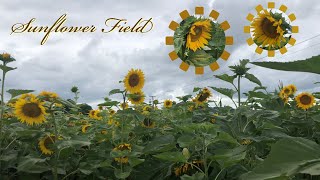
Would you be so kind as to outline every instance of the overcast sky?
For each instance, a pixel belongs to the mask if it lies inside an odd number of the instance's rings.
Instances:
[[[0,0],[0,52],[9,52],[17,61],[10,65],[19,68],[8,74],[6,84],[7,89],[31,89],[39,91],[44,90],[53,91],[65,98],[73,98],[70,89],[74,84],[79,87],[81,94],[79,101],[88,103],[94,106],[101,101],[111,89],[124,87],[117,82],[123,79],[129,69],[138,67],[144,71],[146,78],[144,91],[147,96],[153,95],[161,100],[191,93],[194,86],[201,87],[209,86],[228,87],[226,84],[212,77],[213,75],[230,72],[227,67],[236,63],[241,59],[249,59],[254,61],[266,55],[258,55],[254,53],[255,47],[250,47],[245,43],[249,35],[243,33],[243,26],[250,24],[246,19],[248,13],[255,14],[255,6],[261,4],[266,8],[268,0],[208,0],[200,1],[186,0],[182,1],[162,0],[101,0],[97,1],[79,0],[58,0],[52,1],[30,0],[26,1],[18,0]],[[167,55],[173,50],[171,46],[166,46],[164,41],[166,36],[172,36],[173,32],[167,27],[172,20],[180,21],[179,12],[186,9],[193,14],[195,6],[204,6],[207,14],[213,9],[221,13],[218,22],[229,21],[231,28],[226,34],[234,36],[235,44],[226,48],[231,54],[230,59],[226,62],[220,59],[219,63],[222,68],[213,73],[209,68],[205,68],[205,74],[201,76],[195,76],[193,66],[185,73],[179,69],[180,60],[172,62]],[[41,46],[40,42],[44,34],[11,34],[11,26],[16,23],[24,23],[36,17],[35,25],[50,25],[65,12],[68,17],[67,26],[95,25],[99,31],[104,25],[104,21],[109,18],[121,18],[128,19],[128,24],[133,24],[140,18],[148,19],[153,18],[154,27],[152,31],[146,34],[128,33],[115,33],[104,34],[100,32],[88,34],[84,33],[78,34],[52,34],[45,45]],[[320,4],[319,0],[276,0],[277,8],[282,4],[288,5],[288,13],[295,13],[298,19],[292,23],[300,27],[300,32],[294,36],[298,43],[315,36],[319,34]],[[319,85],[315,85],[314,82],[320,81],[320,76],[312,74],[276,71],[257,67],[253,67],[251,73],[255,74],[270,91],[274,90],[281,80],[284,84],[296,84],[300,91],[320,91]],[[258,61],[287,61],[300,60],[320,54],[320,36],[312,39],[291,48],[286,55],[276,54],[276,58],[265,58]],[[255,86],[245,80],[243,86],[247,90]],[[219,98],[220,94],[214,93],[215,98]],[[224,103],[230,103],[226,99]]]

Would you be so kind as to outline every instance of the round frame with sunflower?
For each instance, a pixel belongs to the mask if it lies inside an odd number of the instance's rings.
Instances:
[[[250,46],[256,44],[257,47],[255,51],[258,54],[262,54],[264,50],[268,51],[268,57],[275,57],[275,51],[279,50],[281,54],[285,54],[287,51],[286,45],[289,44],[293,46],[297,41],[292,36],[293,33],[299,33],[299,26],[292,26],[290,23],[296,20],[295,14],[293,13],[287,16],[286,13],[288,7],[282,4],[277,10],[275,2],[268,2],[268,7],[264,8],[261,4],[256,7],[257,15],[255,16],[250,13],[247,15],[247,19],[250,23],[250,25],[244,27],[244,32],[252,35],[247,40],[247,44]]]
[[[216,61],[220,58],[224,60],[228,60],[230,53],[225,50],[225,45],[233,45],[233,36],[226,36],[225,33],[230,27],[228,20],[218,24],[217,20],[219,16],[219,12],[212,10],[209,15],[209,17],[203,17],[204,13],[204,7],[195,7],[195,15],[191,16],[187,10],[182,11],[180,14],[182,21],[179,23],[172,21],[169,26],[170,29],[174,31],[174,36],[166,36],[166,45],[174,46],[174,50],[169,53],[169,58],[173,61],[179,58],[183,61],[180,65],[180,69],[184,71],[188,70],[190,66],[195,66],[195,74],[204,74],[204,67],[208,65],[213,72],[219,69],[219,65]]]

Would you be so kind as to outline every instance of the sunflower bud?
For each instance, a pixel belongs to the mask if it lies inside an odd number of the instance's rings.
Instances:
[[[77,88],[79,87],[74,86],[71,88],[71,92],[76,93],[77,93],[79,89]]]

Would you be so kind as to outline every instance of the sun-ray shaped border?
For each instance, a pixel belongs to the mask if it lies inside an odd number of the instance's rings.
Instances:
[[[282,11],[280,12],[286,13],[288,9],[288,7],[287,6],[282,4],[277,10]],[[276,9],[276,5],[275,2],[268,2],[268,8],[266,9]],[[257,13],[262,12],[260,11],[266,10],[260,3],[256,8],[255,7]],[[246,18],[249,22],[252,22],[253,21],[255,17],[253,14],[249,13]],[[294,13],[290,13],[292,14],[287,15],[290,21],[292,22],[296,20],[296,17]],[[280,54],[284,54],[288,51],[286,45],[279,49]],[[268,51],[268,57],[274,57],[275,55],[276,50],[265,50]],[[244,26],[244,33],[246,33],[250,34],[251,32],[251,26]],[[257,45],[255,52],[258,54],[262,54],[262,52],[266,49],[263,49]],[[247,44],[250,46],[254,44],[256,44],[255,43],[252,37],[251,37],[247,39]],[[296,38],[295,40],[292,36],[288,42],[291,46],[294,46],[296,42]],[[292,33],[298,33],[299,31],[299,26],[292,26]]]
[[[175,21],[171,21],[169,25],[169,29],[173,30],[171,31],[176,31],[176,30],[180,25],[179,23]],[[165,41],[167,45],[174,46],[174,37],[172,36],[167,36]],[[217,71],[220,67],[217,61],[216,61],[209,65],[209,66],[212,71]],[[177,60],[179,57],[177,53],[173,50],[173,51],[169,53],[169,58],[173,61]],[[224,50],[220,57],[222,59],[226,61],[230,58],[230,54],[228,51]],[[214,10],[212,10],[209,15],[209,17],[214,18],[212,19],[217,20],[220,14],[220,13]],[[204,15],[204,7],[195,7],[195,15]],[[226,36],[225,35],[226,39],[225,45],[233,45],[234,41],[233,36]],[[221,27],[225,32],[229,29],[230,29],[230,25],[227,21],[223,21],[225,22],[220,23]],[[190,14],[187,10],[183,10],[180,14],[181,19],[184,20],[190,16]],[[183,61],[180,65],[180,69],[184,71],[188,71],[190,65]],[[195,74],[198,75],[204,74],[204,68],[205,66],[201,67],[195,67]]]

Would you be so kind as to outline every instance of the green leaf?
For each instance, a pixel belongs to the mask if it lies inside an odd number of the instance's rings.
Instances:
[[[230,76],[226,74],[221,74],[223,75],[215,75],[215,77],[219,79],[230,83],[233,84],[233,82],[236,77],[237,76]]]
[[[244,180],[252,180],[261,179],[261,180],[274,178],[286,176],[291,176],[297,174],[301,168],[306,162],[314,160],[318,160],[320,157],[320,146],[314,142],[303,138],[288,138],[280,140],[271,147],[271,152],[263,162],[263,163],[259,165],[250,172],[243,175],[240,177]]]
[[[27,156],[23,158],[22,161],[20,161],[17,167],[17,170],[22,172],[33,173],[42,173],[51,169],[44,163],[46,160],[47,159],[36,158],[29,156]]]
[[[244,159],[246,155],[246,147],[244,146],[240,146],[233,149],[218,149],[213,157],[213,159],[217,160],[220,165],[224,168],[232,166],[236,164],[240,161]]]
[[[305,60],[301,60],[290,62],[280,63],[282,62],[252,62],[252,64],[263,67],[278,70],[287,71],[306,72],[320,74],[320,56],[318,55]]]
[[[185,174],[179,178],[181,178],[181,180],[200,180],[204,179],[205,175],[205,174],[201,172],[198,172],[196,173],[191,176],[190,176],[186,174]]]
[[[264,93],[259,91],[260,92],[249,91],[248,93],[244,93],[249,97],[247,98],[260,98],[265,99],[269,97],[268,95]]]
[[[144,159],[140,159],[136,157],[130,157],[129,159],[129,163],[131,167],[134,167],[144,162],[145,160]]]
[[[245,76],[245,78],[254,83],[259,84],[257,85],[262,86],[262,84],[258,78],[252,74],[248,73],[246,73]]]
[[[156,138],[148,144],[147,144],[143,150],[144,153],[146,154],[158,152],[161,152],[165,150],[169,150],[175,147],[174,136],[170,135],[164,135],[166,136],[161,136]]]
[[[124,92],[119,89],[114,89],[109,92],[109,96],[115,94],[121,94]]]
[[[18,68],[13,68],[8,66],[0,65],[0,69],[1,69],[6,73],[13,70],[17,69]]]
[[[198,87],[194,87],[193,92],[197,92],[201,90],[202,89]]]
[[[130,176],[132,169],[130,166],[125,166],[123,170],[119,169],[115,169],[114,171],[114,175],[119,179],[125,179]]]
[[[9,89],[7,92],[11,95],[11,99],[12,98],[16,97],[20,95],[30,93],[35,91],[33,90],[29,90],[15,89]]]
[[[157,158],[158,158],[162,160],[173,162],[186,162],[187,160],[185,156],[180,152],[165,152],[163,153],[158,154],[153,156]]]
[[[231,89],[223,88],[209,87],[216,91],[230,98],[231,99],[232,99],[233,95],[237,92]]]
[[[214,62],[214,60],[212,56],[204,51],[205,50],[198,50],[192,53],[190,53],[190,54],[186,61],[187,63],[193,65],[197,67],[201,67],[206,66]]]

